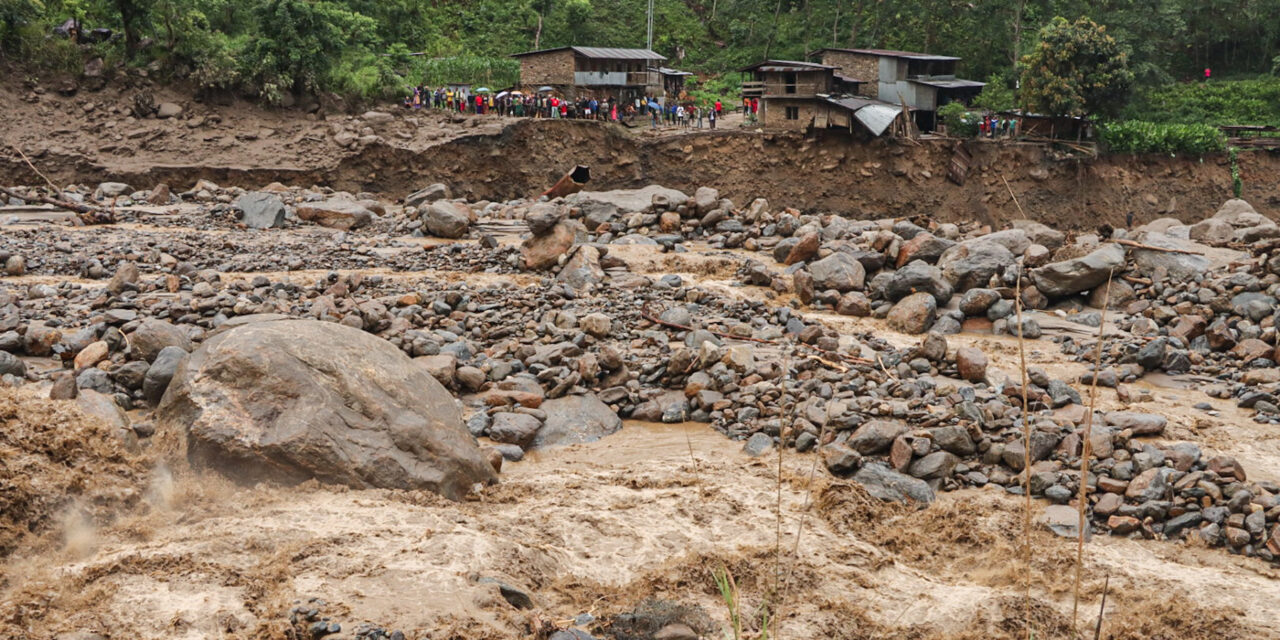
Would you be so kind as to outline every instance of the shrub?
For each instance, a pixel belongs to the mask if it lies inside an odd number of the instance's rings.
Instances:
[[[1102,125],[1099,129],[1099,139],[1110,152],[1139,154],[1146,153],[1159,153],[1197,155],[1225,151],[1225,135],[1215,126],[1200,124],[1165,124],[1140,121],[1124,121]]]
[[[1200,123],[1218,125],[1280,125],[1280,78],[1264,76],[1252,79],[1183,83],[1149,88],[1139,91],[1125,112],[1127,119],[1137,119],[1154,122],[1181,123]]]
[[[975,113],[968,111],[963,103],[953,102],[945,105],[939,109],[937,115],[946,126],[948,134],[957,137],[975,137],[979,130],[980,117]]]

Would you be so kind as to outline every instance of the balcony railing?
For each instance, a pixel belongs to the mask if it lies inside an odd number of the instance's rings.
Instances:
[[[578,71],[574,73],[575,84],[579,86],[646,86],[659,84],[657,72],[614,72]]]

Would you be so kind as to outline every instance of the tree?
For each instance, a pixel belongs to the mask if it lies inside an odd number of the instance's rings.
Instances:
[[[1030,110],[1050,115],[1069,116],[1114,115],[1124,106],[1134,79],[1133,73],[1128,69],[1128,55],[1102,26],[1083,16],[1072,24],[1060,16],[1040,31],[1040,41],[1033,52],[1023,57],[1021,63],[1021,100]]]

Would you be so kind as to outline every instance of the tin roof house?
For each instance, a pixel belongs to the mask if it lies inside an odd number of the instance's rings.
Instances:
[[[918,128],[931,132],[936,127],[936,110],[949,102],[969,102],[981,91],[985,83],[958,78],[955,73],[959,57],[902,51],[878,49],[850,49],[828,48],[819,50],[814,54],[824,64],[835,68],[845,75],[856,76],[866,82],[859,86],[858,95],[897,105],[905,104],[912,112]]]
[[[782,60],[767,60],[741,69],[752,78],[742,83],[743,98],[759,100],[759,125],[767,130],[806,131],[814,129],[846,129],[850,132],[864,132],[874,136],[882,135],[898,122],[901,109],[875,99],[856,96],[862,80],[837,74],[834,66],[809,62]]]
[[[682,86],[683,76],[671,76],[679,72],[662,67],[665,57],[649,49],[638,49],[566,46],[514,54],[521,64],[520,87],[527,91],[535,91],[547,85],[568,99],[576,99],[581,96],[614,97],[624,100],[648,96],[661,96],[664,92],[664,78],[679,77]]]

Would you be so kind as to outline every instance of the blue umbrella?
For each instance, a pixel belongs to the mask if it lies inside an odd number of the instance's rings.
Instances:
[[[648,106],[649,108],[655,110],[661,110],[662,107],[657,103],[653,101],[649,101]]]

